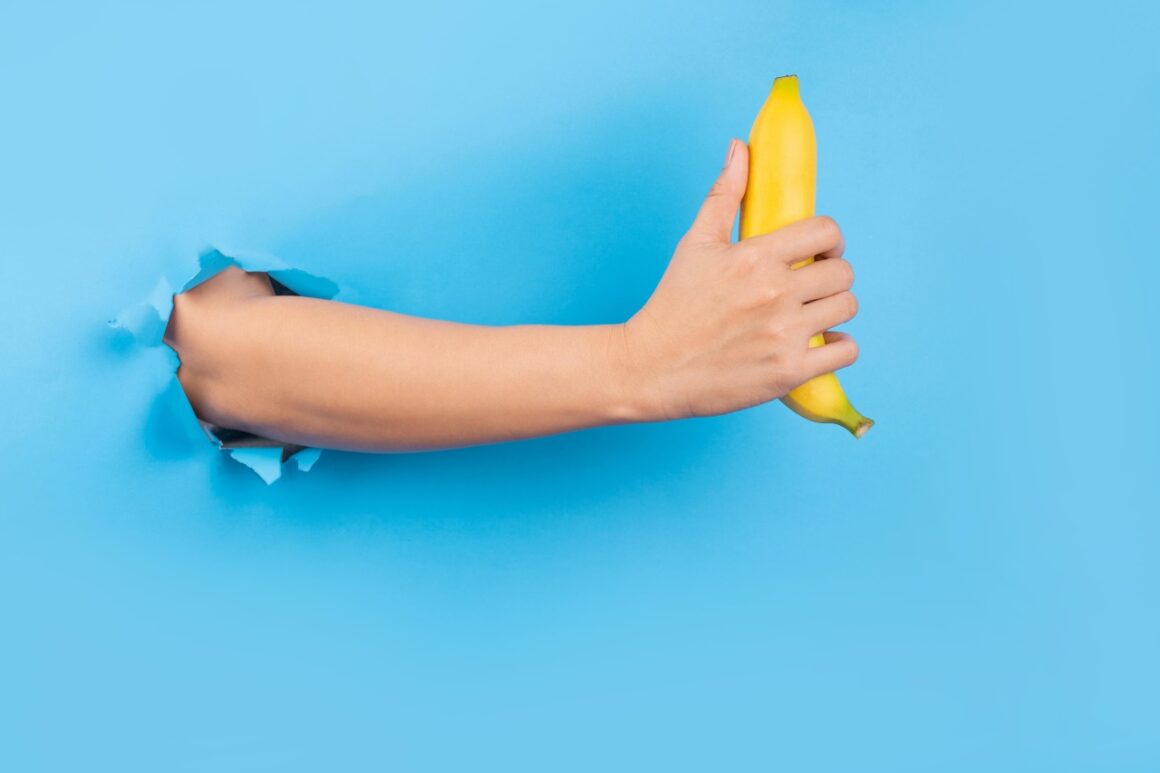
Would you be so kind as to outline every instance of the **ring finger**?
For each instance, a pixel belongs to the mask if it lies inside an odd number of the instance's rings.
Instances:
[[[858,308],[857,300],[852,292],[844,291],[806,304],[802,307],[803,322],[807,330],[812,334],[819,333],[848,321],[856,315]]]
[[[853,270],[849,262],[840,258],[829,258],[819,260],[795,270],[790,275],[797,288],[799,298],[804,302],[815,301],[850,289],[854,280]]]

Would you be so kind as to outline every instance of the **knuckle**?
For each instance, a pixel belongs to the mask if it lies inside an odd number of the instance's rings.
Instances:
[[[183,347],[190,338],[191,331],[197,328],[190,324],[198,318],[196,303],[188,291],[173,295],[173,307],[168,320],[163,338],[164,342],[180,354]]]
[[[786,349],[785,345],[790,338],[790,333],[780,316],[770,321],[767,326],[766,334],[772,351],[777,352],[782,352]]]
[[[767,284],[764,290],[764,296],[779,319],[792,311],[792,307],[798,303],[789,282],[782,280],[776,280]]]
[[[189,293],[178,293],[173,295],[172,300],[173,305],[168,324],[170,328],[176,328],[177,322],[177,318],[182,317],[186,314],[190,299]]]
[[[748,245],[742,244],[734,246],[733,252],[737,263],[747,269],[752,270],[758,268],[763,263],[763,258],[759,250],[755,249]]]
[[[193,363],[183,361],[176,374],[180,385],[195,414],[200,418],[207,419],[217,415],[212,397],[212,392],[207,387],[206,381],[199,373]]]
[[[190,367],[183,363],[177,374],[180,384],[191,407],[198,418],[212,423],[237,429],[245,429],[248,425],[244,413],[241,409],[236,390],[232,388],[222,379],[207,373],[202,369]]]
[[[729,284],[745,292],[752,292],[757,284],[755,280],[755,274],[759,267],[759,257],[749,250],[735,248],[724,250],[724,260],[721,265],[721,269],[726,280]]]

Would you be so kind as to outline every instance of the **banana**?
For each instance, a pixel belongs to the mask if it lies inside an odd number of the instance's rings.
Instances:
[[[775,78],[767,99],[755,120],[749,136],[749,170],[748,187],[741,206],[740,237],[744,239],[754,235],[768,233],[791,223],[814,215],[816,187],[816,141],[811,119],[801,99],[796,75]],[[788,407],[809,420],[839,424],[859,438],[873,425],[873,421],[863,416],[852,406],[835,374],[831,373],[814,378],[791,391],[781,399]],[[824,346],[824,337],[820,333],[810,338],[809,347]],[[798,268],[814,261],[812,257],[793,265]]]

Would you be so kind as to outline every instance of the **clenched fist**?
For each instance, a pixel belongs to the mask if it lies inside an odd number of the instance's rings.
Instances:
[[[725,165],[689,230],[681,239],[665,273],[647,303],[623,325],[623,355],[633,381],[643,393],[648,419],[659,420],[715,415],[750,407],[778,398],[811,378],[853,364],[859,352],[850,336],[828,330],[854,317],[858,303],[850,291],[854,277],[850,264],[842,258],[845,243],[835,220],[821,215],[791,224],[772,233],[732,243],[732,229],[748,180],[748,150],[743,142],[732,140]],[[824,332],[826,345],[810,349],[809,338]],[[790,267],[812,256],[819,259],[797,270]]]

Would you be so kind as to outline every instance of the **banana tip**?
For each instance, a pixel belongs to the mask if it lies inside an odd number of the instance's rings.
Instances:
[[[868,419],[863,417],[853,430],[853,434],[856,439],[860,439],[875,423],[872,419]]]
[[[788,74],[776,77],[773,82],[773,88],[778,90],[793,91],[797,91],[798,87],[798,76],[795,74]]]

